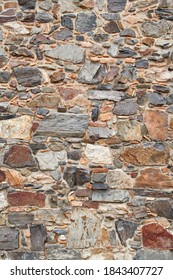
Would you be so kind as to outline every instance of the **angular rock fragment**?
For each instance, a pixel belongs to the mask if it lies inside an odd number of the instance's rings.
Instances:
[[[5,195],[3,192],[0,192],[0,211],[1,211],[8,207],[8,203]]]
[[[71,248],[70,249],[63,247],[59,245],[48,245],[46,251],[48,260],[79,260],[83,257],[81,257],[81,253]]]
[[[98,164],[112,164],[112,157],[110,151],[108,147],[101,146],[99,145],[95,145],[87,144],[85,151],[86,158],[87,157],[90,161],[91,163]]]
[[[92,196],[92,201],[105,202],[120,202],[118,203],[127,202],[129,199],[129,192],[124,190],[110,190],[102,191],[98,191],[94,190]]]
[[[126,242],[128,239],[133,237],[137,228],[139,225],[139,224],[132,222],[124,220],[118,220],[115,222],[116,230],[117,232],[121,242],[123,246],[126,246],[127,245]]]
[[[156,200],[151,203],[147,203],[147,207],[153,212],[157,214],[158,216],[167,218],[168,219],[173,219],[173,208],[168,200],[160,199],[158,199]]]
[[[134,120],[130,121],[131,120],[121,120],[117,122],[117,136],[123,141],[132,141],[137,140],[135,141],[140,141],[142,140],[142,136],[141,127],[140,123]]]
[[[12,193],[8,193],[7,197],[8,199],[9,204],[12,206],[33,206],[44,207],[45,205],[45,195],[41,193],[23,192],[16,192]]]
[[[113,12],[117,13],[118,12],[122,12],[125,8],[127,0],[108,0],[108,10],[109,12]]]
[[[103,67],[100,63],[90,62],[86,62],[79,73],[78,80],[78,82],[82,83],[91,84],[95,84],[100,83],[103,79],[106,73],[105,70],[104,65]]]
[[[162,20],[158,22],[156,22],[150,21],[142,23],[141,27],[143,35],[147,37],[150,37],[157,38],[161,37],[169,32],[170,29],[171,31],[171,26],[166,20]]]
[[[32,225],[30,226],[31,240],[31,250],[36,251],[44,251],[44,245],[47,237],[47,233],[46,229],[44,225]]]
[[[0,227],[0,250],[11,250],[18,249],[19,245],[19,231],[17,229],[6,227]]]
[[[33,87],[41,84],[42,79],[42,75],[41,72],[38,68],[34,67],[18,67],[14,68],[14,74],[17,79],[18,83],[23,86],[28,87]]]
[[[28,0],[30,1],[26,0],[17,0],[19,5],[20,5],[21,9],[24,10],[29,9],[27,10],[31,9],[35,9],[36,1],[37,0]]]
[[[90,90],[89,93],[89,99],[94,100],[105,100],[114,101],[116,102],[121,100],[124,94],[122,92],[116,91],[110,91],[94,90]]]
[[[173,252],[172,252],[168,250],[166,251],[167,250],[162,251],[146,249],[142,249],[138,251],[137,250],[136,256],[135,254],[134,260],[172,260],[173,258]]]
[[[109,170],[109,171],[107,175],[107,182],[109,186],[109,188],[114,189],[129,189],[133,188],[133,182],[132,178],[128,175],[122,170]]]
[[[126,101],[117,102],[117,103],[113,111],[113,113],[117,115],[121,116],[125,115],[124,116],[132,115],[136,114],[138,109],[138,105],[134,102],[128,100]]]
[[[80,13],[77,15],[76,24],[75,22],[75,27],[78,32],[84,33],[89,32],[94,29],[95,29],[97,25],[96,24],[96,17],[95,13]]]
[[[9,213],[8,218],[8,220],[10,224],[19,225],[27,225],[32,223],[34,219],[34,214],[24,213],[25,212],[21,213],[23,212],[15,213],[15,212],[13,213]]]

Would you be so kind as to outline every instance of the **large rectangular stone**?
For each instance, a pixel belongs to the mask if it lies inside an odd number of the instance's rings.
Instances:
[[[127,202],[129,199],[129,192],[124,190],[107,190],[105,191],[93,191],[92,197],[92,201],[109,202]]]
[[[41,121],[40,125],[36,131],[37,136],[38,135],[45,135],[63,137],[81,137],[84,135],[85,131],[88,127],[88,115],[86,114],[80,114],[60,113],[53,113],[48,116],[48,117]]]
[[[118,91],[110,91],[94,90],[90,90],[89,93],[89,99],[94,100],[105,100],[114,101],[116,102],[121,100],[123,95],[123,93]]]
[[[32,223],[34,219],[34,215],[33,214],[25,213],[17,213],[13,212],[15,213],[9,213],[8,218],[8,220],[10,224],[21,225],[27,225]]]
[[[19,241],[18,239],[19,235],[19,231],[17,229],[5,227],[1,227],[0,230],[0,250],[11,250],[18,249],[19,245]]]

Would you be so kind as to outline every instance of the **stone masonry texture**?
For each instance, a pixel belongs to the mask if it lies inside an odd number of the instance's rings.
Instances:
[[[33,260],[41,259],[68,260],[142,260],[173,259],[173,32],[173,0],[0,0],[0,259]]]

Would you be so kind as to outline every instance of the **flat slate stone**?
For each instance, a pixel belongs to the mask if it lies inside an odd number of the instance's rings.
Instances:
[[[173,252],[167,250],[166,252],[166,250],[162,251],[150,250],[146,250],[142,249],[138,251],[137,250],[136,256],[135,254],[134,260],[173,260]]]
[[[13,69],[14,73],[14,74],[17,79],[18,83],[23,86],[28,87],[33,87],[41,84],[42,79],[42,75],[40,70],[38,68],[34,67],[18,67]]]
[[[45,258],[41,255],[40,251],[39,253],[37,252],[20,252],[14,251],[12,252],[8,252],[7,255],[7,259],[12,260],[40,260]]]
[[[6,227],[1,227],[0,230],[0,250],[11,250],[18,249],[19,245],[19,241],[18,239],[19,235],[19,231],[17,229]]]
[[[85,131],[88,127],[88,115],[86,114],[80,114],[60,113],[55,113],[51,114],[43,120],[41,121],[40,125],[36,131],[36,135],[45,135],[56,136],[61,137],[59,136],[66,137],[81,137],[84,135]]]
[[[49,245],[47,248],[46,252],[47,254],[47,259],[50,260],[80,260],[81,258],[81,254],[75,250],[71,249],[68,249],[59,245]]]
[[[75,27],[78,32],[84,33],[89,32],[94,29],[95,29],[97,25],[96,24],[96,17],[95,13],[79,13],[77,16],[76,23]]]
[[[144,36],[149,37],[157,38],[162,37],[162,36],[167,34],[170,29],[171,31],[171,24],[165,20],[162,20],[158,22],[150,21],[146,22],[148,21],[143,22],[141,26],[142,32]]]
[[[114,101],[116,102],[121,100],[124,94],[122,92],[116,91],[110,91],[94,90],[90,90],[89,93],[89,99],[94,100],[105,100]]]
[[[35,9],[36,1],[37,0],[28,0],[30,1],[26,0],[18,0],[18,4],[19,4],[22,10],[24,10],[29,9],[27,10],[31,9]]]
[[[91,84],[96,84],[102,81],[104,77],[106,74],[104,66],[103,66],[99,63],[91,62],[87,61],[82,68],[79,73],[78,80],[78,82],[82,83]]]
[[[115,223],[115,225],[118,235],[123,246],[127,246],[126,245],[127,238],[128,239],[133,237],[136,230],[139,225],[136,223],[124,220],[117,220]]]
[[[113,12],[117,13],[118,12],[122,12],[125,8],[127,0],[108,0],[108,10],[109,12]]]
[[[19,212],[20,213],[15,212],[17,213],[9,213],[8,218],[8,220],[10,224],[19,225],[27,225],[32,223],[34,219],[34,215],[32,214],[27,213],[23,213]]]
[[[126,101],[118,102],[115,107],[113,111],[114,114],[122,116],[125,115],[125,116],[132,115],[136,114],[138,109],[138,105],[134,102],[127,100]]]
[[[124,190],[107,190],[105,191],[93,191],[92,197],[92,201],[109,202],[127,202],[129,199],[129,192]]]
[[[46,52],[45,51],[45,55],[51,58],[58,59],[65,61],[69,61],[75,63],[80,63],[84,62],[84,56],[85,50],[78,46],[74,44],[65,44],[67,45],[62,45],[58,46],[55,48],[51,49]]]
[[[44,249],[44,244],[46,240],[47,234],[45,226],[41,225],[32,225],[30,226],[31,238],[31,249],[34,251],[43,251]]]

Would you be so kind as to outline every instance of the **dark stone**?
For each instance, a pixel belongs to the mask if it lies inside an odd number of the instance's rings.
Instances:
[[[42,251],[44,250],[44,246],[47,236],[47,232],[45,226],[41,225],[32,225],[30,226],[31,240],[31,250],[36,251]]]
[[[137,92],[137,104],[141,106],[145,105],[147,103],[148,99],[148,94],[145,92]]]
[[[91,118],[93,122],[97,121],[98,120],[99,112],[99,106],[98,108],[97,106],[93,108],[92,111]]]
[[[95,13],[80,13],[77,15],[76,24],[75,22],[75,27],[78,32],[84,33],[89,32],[93,30],[97,27],[96,22],[96,17]]]
[[[86,197],[90,198],[92,193],[92,190],[88,189],[77,189],[75,192],[75,196],[80,197]]]
[[[165,217],[168,219],[173,219],[173,207],[172,209],[171,205],[168,200],[157,200],[155,201],[151,202],[153,203],[148,203],[147,206],[150,210],[158,215],[158,216]]]
[[[113,34],[121,32],[120,31],[120,30],[116,22],[114,21],[110,21],[110,22],[106,24],[103,28],[105,31],[106,32],[110,34]]]
[[[78,252],[72,249],[68,249],[59,245],[48,245],[47,250],[46,248],[47,258],[49,260],[80,260],[81,258],[81,254]]]
[[[131,37],[136,38],[136,34],[134,30],[129,28],[127,28],[123,29],[120,33],[120,36],[123,37]]]
[[[76,38],[76,40],[80,42],[84,41],[84,36],[80,35],[77,35]]]
[[[119,14],[115,13],[117,14],[113,13],[104,13],[100,15],[106,20],[111,21],[121,20],[119,19],[121,19]]]
[[[53,18],[49,13],[45,12],[38,12],[36,15],[35,19],[41,23],[46,23],[54,21],[53,20]]]
[[[109,39],[109,34],[101,33],[103,34],[94,34],[93,38],[94,40],[95,41],[99,43],[108,41]]]
[[[118,12],[122,12],[125,8],[127,0],[108,0],[108,10],[109,12],[113,12],[117,13]]]
[[[107,173],[93,173],[92,176],[92,181],[96,183],[104,183],[106,180]]]
[[[11,72],[7,71],[2,71],[4,72],[0,72],[0,83],[7,83],[9,80],[11,76]]]
[[[166,104],[171,105],[173,104],[173,94],[171,94],[167,96],[166,99]]]
[[[171,9],[156,9],[155,11],[156,15],[158,15],[160,19],[171,20],[172,22],[173,18],[173,8]]]
[[[26,0],[18,0],[19,5],[20,5],[22,10],[31,9],[35,9],[36,1],[37,0],[28,0],[30,1]]]
[[[0,14],[0,23],[4,24],[2,23],[4,23],[16,21],[16,16],[1,16]]]
[[[19,245],[19,231],[17,229],[6,227],[0,227],[0,250],[11,250],[18,249]]]
[[[38,34],[36,35],[35,35],[31,38],[30,43],[31,44],[35,45],[46,44],[50,44],[54,42],[53,40],[52,40],[48,37],[42,34]]]
[[[135,67],[131,66],[126,66],[121,73],[121,77],[122,77],[124,81],[124,78],[131,82],[135,80],[136,80],[137,76],[137,71]],[[124,88],[127,89],[127,87]]]
[[[0,183],[4,182],[6,178],[6,176],[5,171],[4,173],[1,169],[0,171]]]
[[[32,52],[26,48],[22,47],[23,48],[18,48],[13,51],[12,54],[14,56],[18,56],[16,57],[20,56],[34,58],[34,56]]]
[[[37,111],[38,116],[39,115],[46,116],[50,111],[47,109],[43,108],[39,108]]]
[[[11,119],[15,117],[15,114],[2,113],[1,115],[0,113],[0,120],[4,120]]]
[[[67,152],[67,158],[73,160],[77,161],[80,160],[81,156],[81,151],[79,150],[73,150],[75,151],[71,151]]]
[[[4,163],[12,167],[18,168],[27,167],[31,167],[36,165],[36,162],[32,155],[31,151],[27,146],[19,145],[12,145],[9,150],[5,153],[4,158]]]
[[[39,69],[35,67],[20,67],[22,68],[16,67],[18,68],[14,68],[14,74],[16,77],[19,84],[26,87],[33,87],[41,84],[42,79],[42,75]]]
[[[34,252],[17,252],[13,251],[15,252],[8,252],[7,255],[8,259],[13,260],[40,260],[44,258],[38,253]]]
[[[127,100],[118,102],[117,103],[113,111],[114,114],[122,116],[125,115],[125,116],[132,115],[136,114],[138,109],[138,105],[135,103],[129,100]]]
[[[73,30],[73,22],[71,18],[65,15],[61,17],[61,25],[69,29]]]
[[[120,49],[117,57],[120,58],[124,58],[133,57],[138,54],[133,50],[127,47],[123,47],[125,48]]]
[[[72,31],[66,28],[64,28],[60,30],[55,32],[53,35],[53,37],[55,40],[59,40],[64,41],[69,39],[73,37],[73,35]]]
[[[81,186],[85,183],[90,182],[91,177],[90,176],[90,172],[88,170],[81,168],[77,168],[76,173],[76,185]]]
[[[173,106],[169,106],[166,111],[167,111],[167,112],[172,114],[173,112]]]
[[[143,59],[138,59],[140,60],[136,60],[135,65],[136,68],[141,68],[148,69],[149,64],[148,61],[149,60]]]
[[[22,22],[24,22],[33,23],[35,20],[35,13],[19,13],[16,15],[17,19],[18,20]]]
[[[118,234],[120,240],[123,246],[126,246],[127,245],[126,242],[128,239],[133,237],[137,228],[140,225],[138,224],[133,222],[122,220],[117,220],[115,223],[116,230]]]
[[[93,186],[93,190],[107,190],[108,188],[108,184],[100,183],[94,183]]]
[[[153,85],[152,88],[152,89],[161,93],[169,93],[170,92],[170,88],[166,86],[157,85]]]
[[[142,250],[137,251],[136,256],[135,254],[134,260],[166,260],[164,261],[169,260],[173,260],[173,252],[169,251],[162,251],[150,250],[146,250],[142,249]]]
[[[27,225],[32,223],[34,219],[34,214],[24,213],[19,212],[15,212],[13,213],[9,213],[8,216],[8,221],[10,224],[19,225]]]
[[[76,189],[76,175],[77,167],[75,166],[71,166],[69,167],[68,167],[65,169],[64,176],[63,175],[64,180],[68,183],[69,187],[73,190]]]
[[[150,92],[148,96],[149,98],[149,103],[156,106],[161,106],[165,104],[165,100],[162,94],[155,92],[151,93]]]

